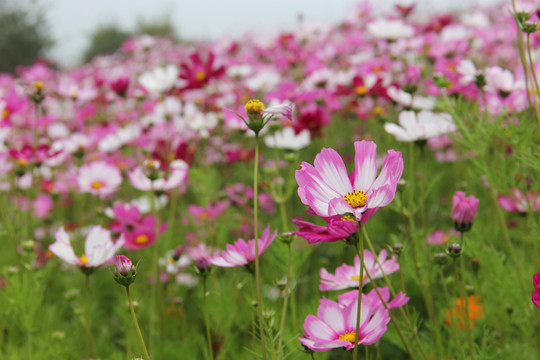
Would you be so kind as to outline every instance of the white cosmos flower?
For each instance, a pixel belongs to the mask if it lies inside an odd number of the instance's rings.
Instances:
[[[425,97],[417,95],[412,96],[412,95],[395,87],[390,87],[387,91],[388,96],[397,103],[410,108],[418,110],[430,110],[434,108],[435,104],[435,99],[432,97]]]
[[[116,252],[123,246],[124,242],[123,236],[119,238],[116,242],[112,241],[110,232],[100,226],[93,226],[89,231],[85,241],[85,252],[80,257],[76,256],[72,247],[70,237],[65,231],[62,226],[55,234],[56,241],[49,246],[49,250],[65,262],[69,264],[89,268],[96,268],[103,265],[113,258]]]
[[[390,40],[395,40],[405,38],[409,38],[413,36],[414,32],[414,28],[400,20],[378,19],[367,24],[367,30],[373,37],[380,38]]]
[[[397,137],[396,140],[406,142],[411,142],[419,140],[426,140],[444,134],[455,131],[456,127],[450,115],[446,113],[441,113],[437,114],[429,111],[422,111],[417,114],[412,111],[402,111],[399,116],[399,124],[402,126],[392,123],[387,123],[384,125],[385,131]]]
[[[305,129],[298,134],[297,135],[292,127],[286,127],[272,134],[267,135],[264,139],[266,146],[273,148],[285,149],[294,150],[299,150],[309,145],[311,140],[309,130]]]
[[[157,94],[171,89],[176,83],[178,79],[179,69],[174,65],[170,64],[164,67],[158,67],[150,71],[146,72],[139,76],[138,82],[150,93],[153,94]]]

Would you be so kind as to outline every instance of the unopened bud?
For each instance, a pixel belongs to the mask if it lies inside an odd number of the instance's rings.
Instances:
[[[285,233],[280,234],[280,239],[283,243],[287,244],[291,244],[294,239],[294,235],[290,232],[283,232]]]
[[[23,250],[30,253],[34,251],[35,247],[35,242],[32,240],[27,240],[23,242],[22,242],[21,246]]]
[[[133,264],[130,259],[123,255],[117,255],[115,258],[115,265],[113,269],[113,276],[116,282],[121,285],[126,286],[126,287],[130,285],[135,281],[136,273],[136,268]]]
[[[400,256],[403,250],[403,244],[399,243],[392,245],[392,251],[395,255]]]
[[[462,248],[460,244],[455,243],[451,243],[453,244],[448,245],[448,249],[447,251],[450,256],[455,259],[459,257],[460,256],[462,252]]]
[[[446,263],[448,258],[448,255],[445,253],[436,253],[435,255],[434,253],[435,262],[440,265],[442,265]]]

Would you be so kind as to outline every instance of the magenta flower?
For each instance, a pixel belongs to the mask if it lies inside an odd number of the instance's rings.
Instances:
[[[345,264],[342,265],[337,268],[335,274],[330,274],[324,267],[320,271],[321,280],[320,287],[320,291],[340,290],[350,288],[358,287],[360,278],[360,259],[357,254],[354,259],[354,265],[352,266]],[[396,261],[394,256],[387,260],[387,251],[383,249],[378,256],[379,263],[381,264],[382,268],[377,264],[375,257],[370,251],[364,249],[364,260],[366,268],[372,278],[375,279],[383,277],[383,273],[387,275],[396,271],[399,270],[400,266]],[[370,281],[368,276],[364,274],[363,285],[366,285]]]
[[[116,255],[115,260],[115,266],[113,270],[115,275],[118,273],[119,274],[123,276],[127,276],[131,272],[135,273],[135,268],[131,260],[130,259],[123,255]]]
[[[498,203],[504,210],[512,212],[516,212],[525,213],[531,211],[535,211],[540,209],[540,191],[529,191],[526,195],[522,193],[519,189],[511,189],[511,193],[508,195],[504,195],[498,196]]]
[[[128,250],[137,250],[145,248],[151,245],[155,242],[157,235],[162,234],[167,228],[167,223],[161,223],[159,230],[159,234],[155,234],[155,222],[156,220],[153,215],[147,215],[143,217],[136,206],[126,204],[118,203],[113,208],[114,215],[117,220],[111,225],[111,229],[115,232],[123,235],[125,239],[125,248]]]
[[[296,171],[296,179],[299,186],[298,193],[302,203],[309,206],[317,215],[324,217],[352,213],[357,221],[365,222],[364,214],[369,210],[375,210],[390,203],[394,199],[397,183],[402,176],[403,164],[401,153],[393,150],[389,150],[382,167],[379,177],[375,178],[377,174],[376,155],[376,143],[369,141],[354,142],[355,150],[355,168],[350,177],[342,159],[336,151],[330,148],[323,148],[319,154],[315,157],[314,166],[305,162],[301,163],[301,169]]]
[[[406,304],[410,300],[411,299],[401,292],[397,293],[395,297],[390,301],[390,293],[388,287],[378,287],[377,289],[379,293],[389,309],[400,307]],[[358,297],[358,290],[352,290],[338,296],[338,303],[343,307],[347,306],[353,302],[355,302]],[[384,308],[384,304],[381,302],[376,290],[372,289],[368,294],[363,294],[365,297],[374,303]]]
[[[305,334],[299,339],[303,345],[316,352],[321,352],[341,347],[349,350],[355,346],[358,294],[355,299],[346,305],[341,304],[325,298],[321,299],[319,307],[317,311],[317,316],[312,315],[308,315],[304,323]],[[378,341],[387,330],[387,325],[390,320],[389,314],[380,301],[375,300],[371,297],[361,294],[362,307],[358,338],[358,344],[369,345],[373,344]]]
[[[229,244],[226,245],[227,250],[221,251],[221,255],[214,255],[209,260],[211,264],[220,267],[234,267],[245,266],[255,261],[255,240],[250,240],[247,242],[240,238],[233,245]],[[272,242],[276,238],[277,230],[270,234],[270,226],[268,226],[263,233],[258,245],[259,255],[260,256]]]
[[[452,202],[453,206],[452,213],[452,218],[454,222],[456,229],[461,232],[470,230],[471,227],[477,212],[479,201],[477,198],[472,195],[468,197],[466,197],[464,192],[458,190],[453,197]]]
[[[535,290],[532,294],[532,300],[535,306],[539,307],[540,309],[540,270],[535,274],[533,276],[533,284],[535,288]]]
[[[326,226],[317,225],[300,219],[292,219],[293,223],[297,226],[299,231],[292,232],[293,234],[301,237],[307,240],[309,244],[313,244],[321,242],[333,242],[347,239],[348,238],[357,234],[358,230],[358,225],[356,221],[352,221],[348,219],[344,219],[341,215],[336,215],[331,217],[324,217],[323,219],[327,222]]]

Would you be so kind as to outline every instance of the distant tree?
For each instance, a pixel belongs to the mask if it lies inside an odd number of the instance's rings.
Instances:
[[[144,35],[142,34],[157,36],[162,37],[171,36],[174,40],[177,36],[175,28],[170,19],[166,19],[148,20],[140,19],[137,23],[136,33],[139,35]]]
[[[113,24],[109,24],[107,25],[101,25],[90,35],[91,39],[90,44],[85,51],[83,56],[86,63],[97,55],[111,53],[117,50],[126,40],[132,36],[132,33],[126,31]]]
[[[45,20],[43,12],[40,7],[32,6],[30,10],[21,8],[19,3],[16,7],[11,3],[0,1],[0,72],[14,72],[15,68],[20,65],[31,65],[37,57],[41,57],[45,56],[46,52],[54,43],[49,33],[47,24]]]

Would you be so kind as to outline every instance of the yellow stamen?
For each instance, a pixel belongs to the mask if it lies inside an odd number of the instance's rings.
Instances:
[[[173,263],[174,265],[175,261],[173,258],[168,258],[167,261],[167,263],[172,265]]]
[[[147,235],[143,234],[139,234],[135,239],[135,243],[138,244],[144,244],[148,243],[149,239]]]
[[[360,86],[355,87],[355,91],[357,95],[362,96],[366,95],[368,92],[368,88],[366,86],[362,85]]]
[[[18,165],[22,167],[24,167],[28,165],[28,161],[26,159],[20,158],[16,160],[17,165]]]
[[[341,220],[344,221],[356,221],[354,217],[350,214],[343,214]]]
[[[7,109],[3,109],[2,114],[2,118],[6,118],[10,115],[10,111]]]
[[[81,263],[81,265],[88,265],[88,258],[86,254],[83,254],[79,259]]]
[[[197,81],[203,81],[206,77],[206,73],[204,71],[200,71],[196,73],[195,77]]]
[[[252,99],[247,102],[245,106],[245,110],[247,114],[254,114],[254,115],[262,113],[264,109],[264,103],[259,100],[255,99]]]
[[[355,343],[356,333],[355,331],[351,331],[340,335],[339,338],[339,340],[343,340],[352,343],[350,344],[354,344]]]
[[[374,66],[376,67],[372,68],[372,70],[374,73],[378,73],[384,70],[383,69],[383,68],[379,66]]]
[[[354,191],[350,192],[343,196],[344,201],[348,203],[351,207],[355,208],[364,207],[367,201],[367,195],[361,190],[352,190]]]
[[[383,107],[379,106],[375,106],[372,111],[373,115],[376,116],[381,116],[385,114],[385,109]]]
[[[92,188],[97,190],[100,189],[104,186],[103,182],[99,181],[95,181],[93,182],[92,182],[91,186]]]
[[[38,91],[42,91],[44,87],[44,83],[41,81],[37,81],[33,82],[33,87]]]
[[[360,275],[355,275],[351,277],[351,280],[358,281],[359,283],[360,279]],[[363,281],[362,282],[363,284]]]

